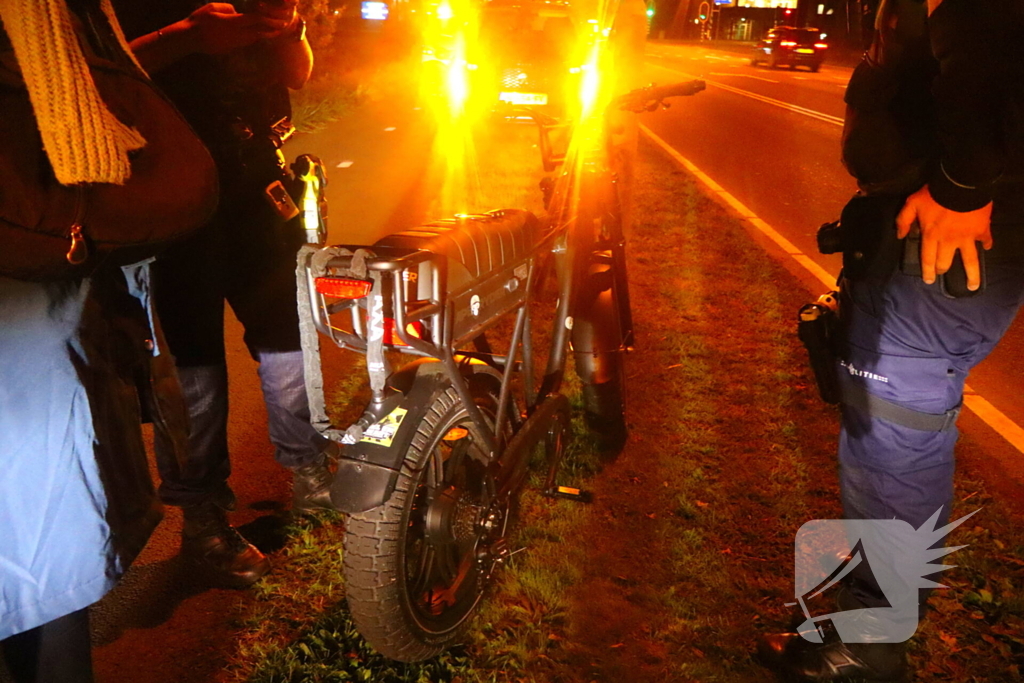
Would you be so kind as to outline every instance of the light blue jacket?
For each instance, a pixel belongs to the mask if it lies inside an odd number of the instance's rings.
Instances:
[[[151,328],[146,318],[148,267],[126,268],[128,287],[119,271],[84,280],[59,283],[29,283],[0,278],[0,640],[93,604],[109,591],[142,546],[161,515],[146,465],[134,379],[141,363],[146,363],[146,332]]]

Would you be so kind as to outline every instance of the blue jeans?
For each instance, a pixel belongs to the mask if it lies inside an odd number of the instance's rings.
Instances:
[[[166,442],[156,439],[157,464],[162,480],[159,491],[162,502],[185,507],[212,499],[229,508],[235,501],[227,482],[230,471],[227,437],[229,387],[225,359],[224,330],[225,303],[229,305],[245,329],[244,340],[252,357],[259,363],[261,386],[267,410],[270,440],[274,444],[276,461],[290,469],[314,462],[329,442],[312,427],[304,384],[296,302],[295,255],[303,236],[289,231],[262,196],[263,180],[225,187],[216,218],[190,239],[167,250],[154,265],[154,297],[170,349],[175,357],[190,419],[189,455],[180,463],[167,456]]]
[[[959,299],[944,298],[937,284],[925,285],[920,277],[896,273],[886,282],[845,282],[840,311],[847,331],[844,364],[838,367],[841,381],[856,384],[872,394],[921,412],[940,414],[961,405],[965,380],[970,370],[990,353],[1011,323],[1024,298],[1024,266],[1001,263],[988,267],[986,291],[975,297]],[[840,484],[845,517],[852,519],[899,519],[919,528],[940,508],[939,525],[947,522],[953,500],[954,446],[959,433],[955,427],[941,432],[915,430],[844,405],[839,443]],[[862,577],[850,586],[855,597],[867,606],[884,606],[884,598],[870,577]]]
[[[189,412],[190,430],[188,456],[182,465],[163,455],[165,445],[160,438],[156,438],[157,460],[162,480],[159,490],[161,499],[168,504],[187,506],[213,499],[228,509],[233,506],[234,497],[226,482],[231,472],[227,441],[228,403],[228,381],[226,365],[177,368]],[[257,352],[261,385],[268,416],[268,429],[277,462],[286,468],[295,468],[312,463],[326,447],[328,440],[311,427],[308,403],[303,379],[301,351],[277,352]]]

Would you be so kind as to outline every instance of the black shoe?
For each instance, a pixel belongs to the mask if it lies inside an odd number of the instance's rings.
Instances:
[[[844,643],[833,630],[827,632],[823,643],[811,643],[796,633],[775,634],[762,637],[758,644],[758,657],[762,664],[780,673],[785,681],[822,683],[837,681],[850,682],[894,683],[906,680],[907,668],[904,643]]]
[[[238,588],[248,588],[271,570],[270,562],[258,549],[243,538],[236,529],[228,524],[225,510],[212,502],[183,508],[185,522],[182,537],[182,553],[216,584],[223,587]]]
[[[334,473],[331,468],[332,462],[340,452],[338,444],[332,441],[324,451],[310,464],[293,469],[293,500],[292,509],[295,514],[306,514],[314,512],[319,509],[336,510],[330,499],[330,492],[334,477]]]

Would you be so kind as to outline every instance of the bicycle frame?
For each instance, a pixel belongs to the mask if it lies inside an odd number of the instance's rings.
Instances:
[[[366,353],[372,398],[362,418],[343,434],[344,450],[337,479],[356,492],[334,502],[343,512],[362,512],[386,501],[395,485],[403,452],[400,424],[384,424],[396,410],[416,414],[415,377],[440,372],[452,384],[487,450],[489,461],[519,463],[556,415],[567,413],[567,401],[558,394],[563,379],[582,269],[597,261],[607,264],[615,277],[624,270],[624,242],[614,177],[606,162],[586,160],[553,197],[561,203],[544,227],[529,212],[509,210],[459,217],[388,237],[369,247],[304,247],[299,256],[299,308],[313,421],[324,431],[328,430],[319,371],[319,332],[343,348]],[[536,386],[530,308],[537,295],[539,261],[552,254],[559,294],[551,336],[551,348],[540,386]],[[521,245],[469,277],[452,278],[451,264],[466,259],[464,250],[503,250],[491,243],[505,234],[514,242],[519,237],[530,240],[530,246]],[[473,401],[467,378],[483,371],[500,382],[496,423],[489,425]],[[612,216],[610,234],[596,242],[567,198],[578,192]],[[479,342],[473,350],[464,347],[513,312],[516,317],[507,355],[495,354]],[[392,373],[384,349],[401,351],[439,362],[440,368],[414,363]],[[359,296],[333,297],[317,289],[320,281],[362,283]],[[633,344],[627,300],[618,302],[624,333],[613,350],[622,352]],[[513,409],[512,378],[518,372],[522,375],[524,415]],[[544,141],[552,124],[526,108],[518,108],[537,122]],[[673,94],[693,94],[688,92],[642,91],[644,103]],[[366,439],[368,431],[393,427],[388,439]],[[548,143],[540,145],[546,162],[559,163]],[[350,331],[334,323],[331,318],[347,311]],[[508,422],[515,421],[513,438],[504,444]],[[551,465],[547,485],[553,486],[556,464]]]
[[[548,458],[545,494],[587,500],[579,491],[556,486],[570,412],[568,399],[560,392],[571,343],[583,386],[584,418],[615,423],[611,431],[590,425],[599,436],[625,434],[622,353],[631,342],[624,274],[624,240],[616,179],[602,150],[587,150],[549,197],[555,206],[543,223],[528,211],[510,210],[458,216],[387,236],[370,246],[306,247],[299,251],[297,277],[300,329],[313,424],[329,433],[318,354],[321,334],[339,346],[365,353],[372,397],[361,418],[342,433],[332,434],[346,444],[338,459],[330,497],[336,509],[349,514],[345,537],[347,599],[358,628],[379,651],[402,661],[419,661],[450,645],[475,610],[494,571],[509,557],[508,532],[516,494],[523,486],[534,449],[542,445]],[[531,324],[542,289],[553,270],[558,290],[546,364],[539,378]],[[496,354],[484,333],[515,315],[507,350]],[[399,350],[420,357],[393,371],[386,351]],[[548,165],[558,166],[549,146],[541,145]],[[305,183],[323,186],[316,174],[304,173]],[[653,92],[643,90],[641,100],[647,107]],[[546,122],[539,120],[542,139],[547,135]],[[601,378],[602,362],[611,376]]]

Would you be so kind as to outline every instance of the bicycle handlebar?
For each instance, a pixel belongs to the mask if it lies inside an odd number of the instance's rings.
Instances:
[[[632,91],[614,99],[610,106],[623,110],[636,112],[653,111],[667,98],[679,96],[692,96],[706,89],[706,82],[700,79],[688,81],[662,86],[650,86]]]

